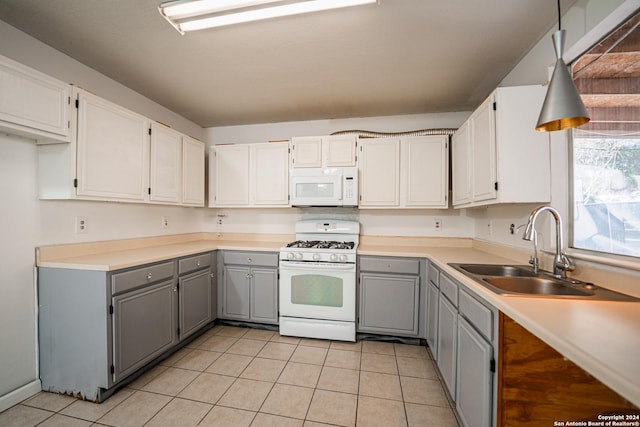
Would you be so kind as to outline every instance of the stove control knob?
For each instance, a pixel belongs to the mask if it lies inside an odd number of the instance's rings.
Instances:
[[[347,255],[345,254],[341,254],[339,257],[339,261],[342,262],[346,262],[347,260]]]
[[[332,262],[336,262],[338,260],[338,256],[335,254],[331,254],[329,258],[330,261]]]
[[[314,255],[313,253],[312,259],[315,261],[319,261],[321,257],[320,258],[320,254],[315,253]]]
[[[303,258],[303,254],[299,252],[295,253],[295,259],[298,260],[302,260]]]
[[[293,252],[291,252],[287,254],[287,259],[289,260],[293,260],[295,256]]]

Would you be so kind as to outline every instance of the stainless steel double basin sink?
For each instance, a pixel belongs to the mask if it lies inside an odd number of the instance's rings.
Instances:
[[[470,264],[450,263],[449,265],[492,291],[505,296],[518,296],[601,300],[624,301],[640,301],[639,299],[627,295],[601,288],[593,284],[568,278],[557,278],[550,274],[545,272],[534,273],[532,267],[520,265]]]

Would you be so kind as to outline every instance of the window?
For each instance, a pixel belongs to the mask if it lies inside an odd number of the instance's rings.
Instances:
[[[572,246],[576,248],[621,255],[640,257],[640,28],[640,12],[626,22],[574,62],[572,67],[574,80],[591,117],[591,122],[572,131],[573,222],[572,233]]]

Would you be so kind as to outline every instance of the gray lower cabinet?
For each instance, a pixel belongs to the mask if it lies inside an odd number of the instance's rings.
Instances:
[[[428,280],[426,304],[427,304],[426,315],[426,339],[428,347],[431,349],[432,356],[437,359],[438,308],[439,304],[439,270],[431,263],[429,263],[428,274]]]
[[[456,408],[464,427],[483,427],[490,426],[492,415],[492,373],[490,368],[493,357],[493,350],[491,344],[484,339],[464,318],[460,317],[458,321],[458,343]]]
[[[359,262],[358,331],[393,335],[418,337],[420,332],[421,296],[421,274],[424,270],[425,261],[417,258],[406,258],[361,256]]]
[[[457,347],[457,321],[458,319],[456,307],[442,294],[440,293],[438,311],[438,326],[437,349],[437,364],[443,380],[451,396],[455,399],[456,393],[456,369]]]
[[[222,266],[222,285],[219,291],[221,317],[227,319],[276,324],[278,323],[278,253],[262,253],[238,251],[224,251],[221,258]]]
[[[179,279],[178,285],[179,289],[179,327],[178,332],[180,340],[183,340],[212,321],[212,299],[211,294],[212,290],[211,281],[212,276],[210,268],[211,262],[211,254],[207,253],[183,258],[178,261]]]
[[[178,345],[179,341],[207,325],[212,319],[211,303],[215,301],[210,294],[216,282],[211,280],[210,266],[212,257],[211,252],[111,272],[39,267],[38,274],[40,373],[43,390],[76,395],[90,401],[102,401],[111,394],[115,386],[147,364]]]
[[[177,327],[176,316],[176,298],[177,294],[173,277],[171,279],[133,291],[114,296],[112,300],[113,314],[114,359],[113,381],[117,382],[176,344],[177,340],[176,331]]]
[[[485,427],[495,425],[496,415],[497,382],[495,378],[495,358],[498,346],[498,311],[463,284],[456,281],[435,267],[436,272],[429,271],[430,283],[430,290],[428,301],[427,341],[435,338],[436,354],[436,363],[447,390],[454,401],[459,418],[464,427]],[[437,320],[431,318],[432,310],[436,310]],[[437,310],[432,307],[432,301],[437,301]],[[431,331],[432,322],[436,322],[435,331]],[[440,287],[436,286],[435,276]]]

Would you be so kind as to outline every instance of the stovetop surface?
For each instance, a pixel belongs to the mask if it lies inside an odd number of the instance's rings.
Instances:
[[[323,240],[325,241],[317,240],[297,240],[286,245],[286,247],[291,248],[314,249],[326,249],[347,250],[352,250],[355,246],[355,242],[351,241],[331,241]]]

